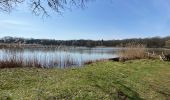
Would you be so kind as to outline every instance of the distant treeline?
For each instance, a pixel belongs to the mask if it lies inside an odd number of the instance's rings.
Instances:
[[[154,48],[170,47],[170,36],[166,37],[160,37],[144,38],[135,38],[131,39],[115,40],[60,40],[44,39],[29,39],[13,37],[4,37],[0,39],[0,43],[5,43],[9,44],[13,43],[24,44],[32,44],[47,45],[68,46],[79,46],[94,47],[98,46],[115,47],[124,47],[126,44],[131,43],[145,44],[147,46],[145,47]]]

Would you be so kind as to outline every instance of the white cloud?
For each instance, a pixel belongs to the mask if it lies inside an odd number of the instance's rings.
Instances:
[[[20,26],[29,26],[29,23],[21,21],[15,20],[0,20],[0,26],[15,26],[13,25],[17,26],[15,25]]]
[[[0,25],[1,31],[6,31],[10,32],[17,31],[22,31],[20,30],[25,31],[23,30],[27,31],[25,30],[31,30],[32,28],[31,24],[25,21],[13,20],[0,20]]]

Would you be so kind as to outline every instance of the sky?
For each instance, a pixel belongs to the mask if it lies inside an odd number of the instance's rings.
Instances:
[[[65,10],[60,14],[54,12],[50,12],[50,17],[43,18],[40,16],[36,16],[31,13],[29,6],[27,3],[15,8],[11,13],[8,13],[0,11],[0,37],[8,36],[28,38],[54,39],[59,40],[85,39],[100,40],[102,39],[107,40],[117,39],[136,38],[140,38],[160,36],[161,37],[170,36],[170,0],[95,0],[87,3],[85,9],[75,8],[71,10]]]

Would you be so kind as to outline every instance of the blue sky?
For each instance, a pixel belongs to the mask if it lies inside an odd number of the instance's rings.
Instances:
[[[50,17],[42,19],[41,16],[34,16],[29,9],[28,5],[23,5],[20,7],[18,7],[9,14],[4,12],[0,12],[0,37],[8,36],[12,36],[30,38],[58,39],[59,40],[82,39],[95,39],[93,40],[102,39],[106,39],[104,40],[113,39],[136,38],[152,37],[156,36],[160,36],[162,37],[170,35],[170,0],[96,0],[88,3],[86,8],[84,9],[73,8],[72,11],[68,10],[63,11],[62,15],[52,12],[50,13]]]

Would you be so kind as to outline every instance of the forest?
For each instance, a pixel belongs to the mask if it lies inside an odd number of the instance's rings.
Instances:
[[[12,37],[7,36],[0,39],[1,46],[3,44],[14,44],[12,43],[19,44],[28,44],[41,45],[45,45],[62,46],[76,46],[93,47],[101,46],[110,47],[123,47],[130,43],[142,44],[149,48],[169,48],[170,46],[170,36],[164,37],[159,37],[143,38],[133,38],[129,39],[115,40],[102,40],[104,39],[98,40],[87,40],[83,39],[75,40],[63,40],[47,39],[34,39],[32,38],[28,39],[24,38]]]

